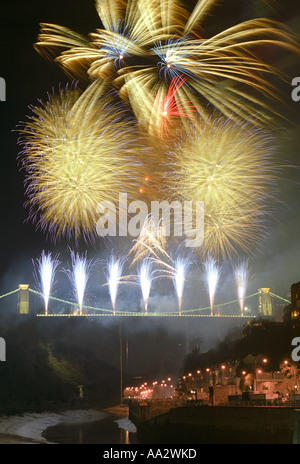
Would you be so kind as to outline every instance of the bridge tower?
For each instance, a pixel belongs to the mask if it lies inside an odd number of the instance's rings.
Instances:
[[[29,285],[27,284],[19,284],[19,288],[18,307],[18,313],[21,314],[29,314]]]
[[[259,296],[259,314],[261,314],[265,316],[271,316],[273,312],[272,303],[270,292],[270,288],[260,288],[259,290],[258,288]]]

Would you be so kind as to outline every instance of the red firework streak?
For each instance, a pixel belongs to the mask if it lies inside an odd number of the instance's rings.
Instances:
[[[186,111],[188,107],[186,104],[178,103],[176,102],[175,95],[181,86],[185,83],[186,79],[179,76],[177,76],[172,79],[167,94],[164,98],[160,108],[159,109],[159,129],[158,127],[160,137],[163,138],[164,133],[168,138],[170,133],[168,125],[172,124],[170,120],[171,117],[181,117],[189,118],[190,116]],[[189,108],[193,108],[192,104]],[[162,124],[160,119],[163,119]],[[186,103],[191,103],[190,101]]]

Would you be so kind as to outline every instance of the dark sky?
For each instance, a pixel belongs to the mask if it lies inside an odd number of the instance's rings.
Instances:
[[[16,133],[12,132],[18,123],[25,120],[25,116],[29,114],[28,105],[35,104],[38,98],[44,99],[47,92],[53,88],[57,89],[60,83],[65,84],[70,81],[57,66],[45,60],[34,50],[33,45],[37,37],[40,22],[51,22],[69,27],[76,31],[84,33],[91,32],[100,25],[93,0],[77,0],[69,1],[47,0],[39,1],[30,0],[26,2],[11,1],[1,5],[1,73],[1,77],[5,78],[7,87],[7,102],[0,102],[1,126],[0,146],[1,156],[1,219],[0,228],[1,246],[0,250],[1,270],[0,283],[1,293],[16,288],[20,280],[27,278],[32,258],[38,257],[42,249],[67,249],[67,243],[63,241],[57,246],[53,245],[41,232],[37,232],[32,222],[25,222],[28,213],[23,206],[25,200],[23,182],[23,174],[19,172],[16,160],[18,150]],[[285,179],[280,186],[282,200],[270,229],[269,235],[263,241],[263,248],[250,259],[254,276],[250,291],[254,291],[261,286],[270,286],[274,292],[286,297],[293,282],[300,280],[300,257],[299,234],[300,217],[299,196],[299,173],[297,168],[289,169]],[[282,157],[298,167],[298,153],[300,141],[299,126],[280,131],[279,144]],[[284,6],[280,11],[284,21],[300,33],[300,8],[294,0],[289,2],[281,2]],[[241,14],[260,9],[264,11],[260,0],[249,2],[245,1],[243,9],[240,5],[238,20]],[[300,74],[300,57],[293,62],[288,62],[292,77]],[[290,98],[289,104],[295,123],[300,112],[300,103],[295,103]],[[227,9],[228,17],[232,19],[234,10]],[[292,87],[287,86],[287,91],[291,93]],[[226,17],[218,15],[219,20]]]
[[[99,25],[99,19],[92,1],[55,2],[51,1],[40,2],[38,1],[20,2],[13,1],[2,6],[1,20],[1,77],[5,78],[7,91],[6,102],[1,103],[1,157],[2,161],[1,170],[1,202],[2,220],[0,225],[1,243],[1,275],[4,279],[3,284],[5,288],[12,283],[15,288],[18,282],[5,281],[6,271],[18,272],[22,266],[33,258],[38,257],[43,248],[51,250],[57,248],[42,233],[38,232],[32,222],[26,222],[29,213],[23,206],[25,200],[23,182],[24,178],[16,160],[19,149],[17,145],[17,132],[12,132],[20,121],[25,121],[26,116],[31,114],[27,106],[37,103],[38,98],[45,99],[48,91],[56,90],[60,84],[65,85],[70,81],[57,66],[45,60],[34,50],[33,45],[37,38],[40,22],[52,22],[68,26],[83,32],[91,31]],[[64,249],[68,244],[62,243]]]

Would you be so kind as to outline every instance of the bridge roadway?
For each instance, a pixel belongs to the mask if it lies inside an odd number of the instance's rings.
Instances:
[[[192,318],[196,317],[207,318],[232,318],[253,319],[257,317],[256,315],[247,316],[243,315],[215,315],[193,314],[180,314],[182,315],[171,313],[170,314],[164,313],[141,313],[137,312],[135,313],[131,312],[129,313],[123,312],[125,313],[119,312],[118,314],[96,313],[69,314],[65,313],[60,313],[36,314],[37,317],[111,317],[115,318],[120,317],[169,317]]]

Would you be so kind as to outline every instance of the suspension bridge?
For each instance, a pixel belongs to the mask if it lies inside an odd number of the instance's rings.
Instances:
[[[244,302],[257,298],[258,301],[256,313],[248,313],[246,309],[242,315],[237,309],[235,313],[225,313],[224,308],[237,306],[239,303],[239,299],[237,299],[214,305],[212,314],[210,306],[191,309],[182,309],[180,313],[178,311],[155,311],[151,312],[115,310],[82,304],[79,309],[78,303],[73,301],[69,301],[53,296],[48,296],[48,300],[55,303],[55,311],[46,311],[41,309],[45,296],[42,292],[32,289],[26,284],[20,284],[18,288],[0,296],[0,300],[7,298],[13,295],[18,295],[17,307],[19,314],[30,314],[30,295],[33,295],[40,302],[38,305],[39,309],[34,313],[38,317],[136,317],[178,317],[201,318],[233,318],[250,319],[265,316],[263,315],[271,316],[273,313],[266,313],[264,309],[264,300],[272,301],[279,301],[287,305],[291,303],[289,300],[273,293],[268,289],[260,289],[256,292],[244,297]],[[56,310],[59,306],[59,311]]]

